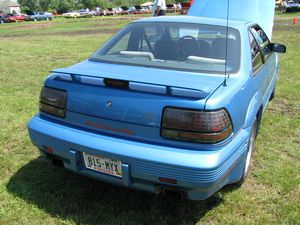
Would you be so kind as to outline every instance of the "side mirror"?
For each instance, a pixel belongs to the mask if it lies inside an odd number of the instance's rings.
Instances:
[[[271,45],[271,49],[273,52],[282,53],[286,53],[286,46],[281,44],[273,43]]]

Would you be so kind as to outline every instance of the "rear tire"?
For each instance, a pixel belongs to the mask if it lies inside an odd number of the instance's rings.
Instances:
[[[269,101],[272,101],[275,97],[275,86],[274,88],[269,99]]]
[[[245,162],[243,173],[241,180],[243,182],[249,174],[251,166],[252,152],[253,154],[255,142],[257,134],[258,124],[257,118],[255,118],[255,120],[252,126],[251,133],[249,139],[248,149]]]

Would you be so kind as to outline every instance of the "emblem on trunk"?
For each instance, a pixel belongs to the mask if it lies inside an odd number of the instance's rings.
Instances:
[[[109,108],[113,107],[112,106],[112,102],[110,101],[109,101],[106,103],[106,107]]]

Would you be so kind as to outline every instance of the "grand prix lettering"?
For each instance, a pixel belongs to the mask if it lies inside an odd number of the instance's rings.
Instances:
[[[85,125],[93,128],[101,129],[114,132],[117,133],[121,133],[129,135],[134,135],[134,132],[132,130],[126,129],[120,129],[112,127],[98,123],[97,123],[91,121],[87,121],[86,120]]]

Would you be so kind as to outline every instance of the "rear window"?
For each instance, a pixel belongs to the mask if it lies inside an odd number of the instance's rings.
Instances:
[[[236,29],[219,26],[198,24],[180,23],[134,23],[127,26],[104,45],[89,59],[103,62],[159,68],[188,71],[215,73],[224,74],[226,65],[226,72],[233,73],[238,71],[240,63],[240,37],[239,33]],[[226,51],[226,44],[227,46],[227,54]]]

